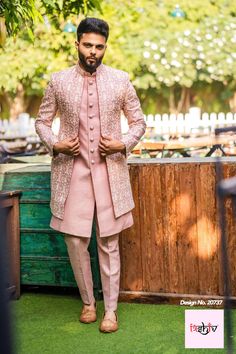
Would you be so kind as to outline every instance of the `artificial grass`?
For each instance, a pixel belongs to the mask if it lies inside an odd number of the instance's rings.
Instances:
[[[79,322],[79,315],[83,304],[78,296],[49,294],[22,293],[20,299],[11,303],[12,313],[12,320],[15,333],[15,340],[16,354],[134,354],[152,354],[156,353],[160,354],[205,353],[219,354],[226,353],[226,349],[184,349],[184,310],[190,308],[176,305],[157,305],[126,303],[118,303],[119,331],[109,334],[100,333],[98,329],[103,312],[103,302],[98,300],[98,321],[92,324],[83,324]],[[236,310],[233,310],[233,319],[236,328]]]

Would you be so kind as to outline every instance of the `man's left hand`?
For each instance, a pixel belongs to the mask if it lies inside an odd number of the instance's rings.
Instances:
[[[118,140],[114,140],[114,139],[108,136],[102,136],[99,143],[99,148],[100,154],[104,157],[115,153],[120,152],[125,154],[126,148],[124,143]]]

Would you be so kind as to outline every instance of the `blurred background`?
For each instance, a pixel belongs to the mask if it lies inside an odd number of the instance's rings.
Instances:
[[[133,0],[117,2],[108,0],[78,1],[49,0],[27,1],[14,1],[4,0],[0,6],[1,47],[0,52],[1,69],[0,82],[0,138],[6,142],[5,150],[10,152],[20,148],[25,151],[40,151],[40,142],[34,132],[34,122],[45,89],[52,73],[76,64],[77,56],[74,44],[77,25],[84,16],[93,16],[105,19],[110,24],[110,37],[104,63],[128,72],[139,96],[148,126],[144,141],[156,141],[174,138],[186,138],[211,134],[216,126],[233,125],[236,120],[236,3],[228,0],[206,0],[203,5],[201,0],[188,1],[184,0]],[[128,128],[126,120],[122,118],[122,129],[125,134]],[[55,124],[55,133],[59,128],[59,117]],[[16,145],[16,137],[25,137],[20,140]]]

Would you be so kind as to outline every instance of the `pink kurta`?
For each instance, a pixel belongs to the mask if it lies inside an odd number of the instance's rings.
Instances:
[[[133,225],[132,211],[115,218],[109,182],[106,162],[99,152],[98,146],[100,138],[100,129],[99,106],[96,79],[96,73],[91,75],[81,69],[81,72],[84,77],[84,82],[80,114],[79,139],[80,137],[80,154],[74,158],[74,163],[69,193],[65,203],[65,212],[63,220],[52,215],[50,226],[54,229],[67,234],[84,237],[91,237],[93,218],[96,211],[100,233],[100,237],[110,236],[116,234]]]

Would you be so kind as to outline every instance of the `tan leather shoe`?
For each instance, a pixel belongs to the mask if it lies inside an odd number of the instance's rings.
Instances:
[[[97,319],[96,311],[97,307],[97,305],[95,301],[95,311],[94,309],[90,309],[85,307],[83,307],[79,320],[80,322],[88,324],[96,321]]]
[[[114,332],[118,330],[118,317],[116,311],[114,311],[114,312],[116,316],[116,320],[108,319],[104,319],[105,315],[105,313],[104,311],[103,319],[100,325],[99,330],[104,333],[109,333]]]

